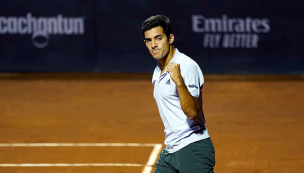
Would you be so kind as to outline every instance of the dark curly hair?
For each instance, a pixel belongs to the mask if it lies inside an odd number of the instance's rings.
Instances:
[[[152,16],[144,21],[142,25],[142,31],[144,36],[144,32],[153,28],[160,26],[163,28],[163,31],[167,37],[168,40],[171,33],[172,35],[172,32],[170,20],[169,18],[163,15],[155,15],[157,16]]]

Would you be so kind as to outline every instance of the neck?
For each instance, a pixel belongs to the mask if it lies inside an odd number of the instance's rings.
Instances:
[[[169,63],[172,59],[174,55],[175,51],[174,47],[171,45],[170,45],[169,49],[168,54],[167,54],[161,59],[159,59],[159,62],[161,66],[161,70],[162,69],[166,68]]]

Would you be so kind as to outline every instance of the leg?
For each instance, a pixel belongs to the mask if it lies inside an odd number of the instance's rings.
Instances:
[[[168,162],[173,159],[170,157],[172,157],[166,150],[165,148],[161,153],[157,162],[156,163],[156,167],[154,173],[177,173],[172,165]]]
[[[206,138],[208,139],[201,140],[188,145],[175,153],[174,152],[174,156],[178,163],[178,169],[180,173],[213,173],[213,168],[215,165],[215,153],[213,144],[210,138]]]

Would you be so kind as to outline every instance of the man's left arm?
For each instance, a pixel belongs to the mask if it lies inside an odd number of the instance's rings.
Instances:
[[[175,62],[168,64],[167,70],[170,75],[171,78],[176,85],[177,89],[179,94],[181,107],[183,111],[190,120],[194,119],[197,115],[197,114],[199,107],[198,101],[196,97],[192,96],[188,90],[187,86],[185,84],[180,71],[180,64],[174,63]]]

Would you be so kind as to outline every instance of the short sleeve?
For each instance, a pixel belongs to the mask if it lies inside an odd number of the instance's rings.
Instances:
[[[201,70],[197,64],[191,63],[184,63],[186,64],[182,64],[180,68],[181,68],[181,74],[183,78],[185,84],[189,91],[191,95],[197,98],[199,97],[201,88],[204,82],[204,78]]]

